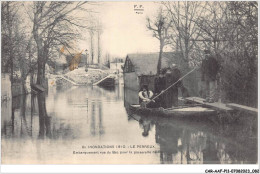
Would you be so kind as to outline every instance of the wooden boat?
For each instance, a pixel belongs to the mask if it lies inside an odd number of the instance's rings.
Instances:
[[[142,107],[139,105],[131,105],[130,109],[131,109],[132,112],[137,114],[144,115],[162,116],[171,117],[178,117],[197,116],[202,116],[216,113],[216,111],[212,109],[206,108],[199,105],[187,106],[183,106],[170,108],[166,109],[162,108],[146,108]]]
[[[96,85],[104,87],[108,87],[115,86],[115,77],[112,75],[108,75],[108,76],[104,78],[93,84],[95,86]]]
[[[103,81],[98,84],[98,86],[102,86],[107,87],[115,86],[115,78],[114,77],[110,77],[103,80]]]

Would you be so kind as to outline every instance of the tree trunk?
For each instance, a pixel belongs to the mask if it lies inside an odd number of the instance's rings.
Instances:
[[[42,86],[42,87],[44,86],[45,78],[45,61],[47,60],[46,58],[47,54],[46,56],[47,53],[44,51],[42,51],[46,49],[41,48],[39,49],[38,50],[38,58],[37,62],[38,66],[37,78],[37,82],[36,82],[37,84]]]
[[[38,67],[37,80],[37,84],[38,84],[42,86],[44,85],[45,75],[45,65],[42,61],[38,61]]]
[[[22,93],[23,95],[28,93],[26,92],[28,91],[26,85],[26,79],[25,81],[22,77],[21,81],[22,85]]]
[[[14,81],[13,75],[14,73],[13,65],[14,63],[14,54],[13,45],[12,32],[13,34],[12,25],[13,27],[12,22],[10,8],[10,2],[7,2],[7,14],[8,12],[7,19],[8,30],[9,44],[9,49],[8,47],[9,53],[9,57],[10,65],[9,63],[10,69],[10,73],[11,89],[11,96],[13,93],[12,94],[12,89]]]
[[[44,138],[46,126],[45,123],[46,118],[47,119],[46,103],[45,93],[43,92],[37,94],[38,103],[39,115],[39,138]]]
[[[160,72],[161,66],[162,57],[163,49],[164,46],[162,45],[164,44],[163,41],[160,41],[160,49],[158,62],[157,67],[157,74],[161,73]]]
[[[90,31],[90,40],[91,44],[90,42],[91,50],[91,64],[94,64],[94,46],[93,35],[93,31]]]
[[[101,52],[100,39],[100,32],[98,29],[98,64],[100,64]]]

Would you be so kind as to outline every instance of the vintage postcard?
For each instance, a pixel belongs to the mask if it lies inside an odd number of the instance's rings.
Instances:
[[[55,1],[1,1],[1,164],[173,164],[258,164],[258,83],[258,3],[254,1],[168,1],[145,2]],[[248,169],[246,173],[259,170]]]

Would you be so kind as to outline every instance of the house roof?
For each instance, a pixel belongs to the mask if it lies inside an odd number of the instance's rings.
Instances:
[[[128,54],[127,57],[130,60],[134,67],[134,69],[138,76],[143,75],[155,75],[157,72],[157,65],[159,57],[159,53],[142,53],[140,54]],[[162,56],[162,61],[161,68],[166,68],[170,66],[170,65],[174,63],[175,64],[180,65],[180,55],[182,54],[175,52],[164,52]]]

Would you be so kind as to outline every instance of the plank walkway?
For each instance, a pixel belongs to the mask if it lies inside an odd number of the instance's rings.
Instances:
[[[256,108],[246,106],[233,103],[228,103],[227,106],[228,107],[238,110],[243,111],[249,112],[255,114],[256,113],[257,114],[258,113],[258,109]]]
[[[205,101],[205,99],[197,97],[189,97],[185,99],[192,102],[193,102],[202,104],[209,107],[217,110],[228,111],[232,111],[233,109],[229,107],[226,106],[226,104],[218,102],[212,103],[203,102],[204,99]]]

